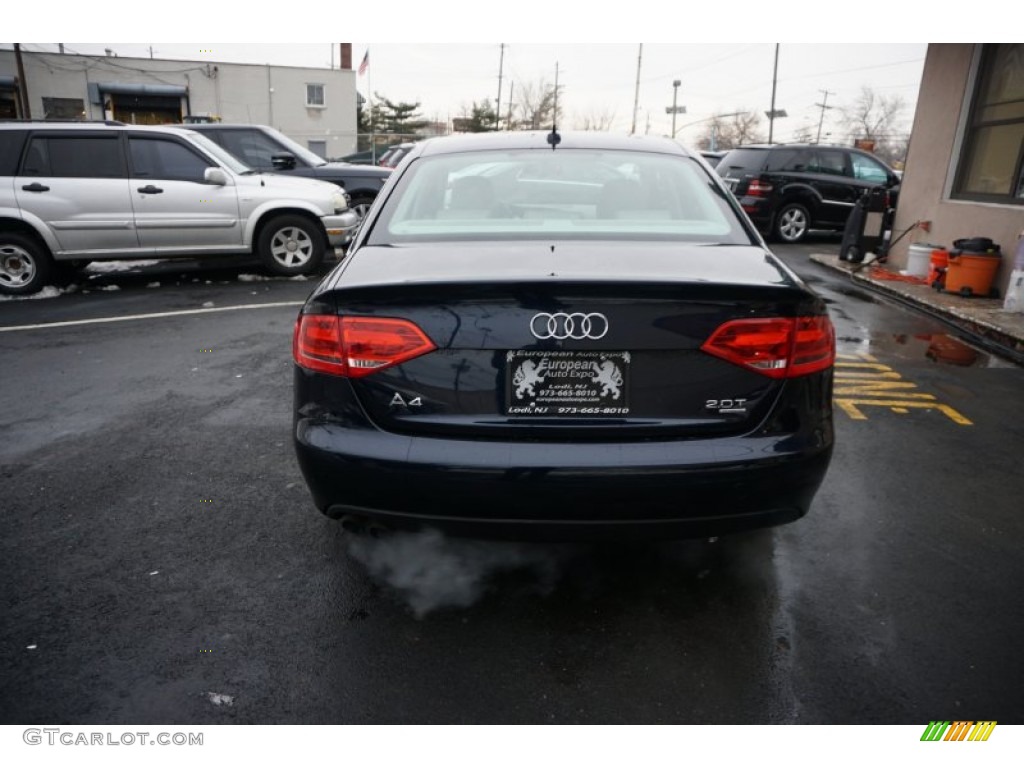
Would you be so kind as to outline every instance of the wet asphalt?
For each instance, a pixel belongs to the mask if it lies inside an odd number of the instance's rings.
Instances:
[[[257,304],[280,306],[0,332],[0,680],[0,723],[925,723],[937,719],[1024,721],[1023,679],[1024,585],[1024,370],[968,344],[950,327],[885,300],[807,260],[808,253],[838,248],[833,238],[776,251],[828,300],[839,339],[835,456],[809,516],[782,529],[717,540],[626,546],[492,544],[431,536],[355,539],[312,507],[290,445],[291,323],[314,282],[252,279],[255,269],[184,270],[174,264],[91,278],[73,293],[34,301],[0,301],[0,328]]]

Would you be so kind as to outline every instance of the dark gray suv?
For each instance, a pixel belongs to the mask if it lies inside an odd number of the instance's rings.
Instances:
[[[789,145],[751,145],[732,149],[715,168],[756,226],[764,233],[786,243],[801,242],[811,229],[842,229],[857,201],[866,190],[881,186],[890,189],[890,206],[895,207],[899,178],[886,164],[867,152],[847,147],[793,144]]]
[[[189,129],[208,137],[250,167],[263,172],[274,172],[319,179],[343,187],[349,197],[351,209],[362,219],[391,173],[391,168],[386,168],[342,162],[328,162],[275,129],[264,125],[249,125],[210,123],[189,125]]]

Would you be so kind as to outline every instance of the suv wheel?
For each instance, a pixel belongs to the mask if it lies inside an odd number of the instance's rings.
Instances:
[[[775,235],[782,241],[788,243],[797,243],[803,240],[810,228],[811,219],[807,208],[797,203],[789,203],[782,206],[777,213],[775,219]]]
[[[33,237],[19,233],[0,233],[0,293],[19,295],[36,294],[45,285],[51,274],[52,260],[45,248]]]
[[[374,197],[363,195],[352,198],[350,210],[356,213],[360,222],[361,222],[372,205],[374,201]]]
[[[325,252],[325,239],[317,225],[302,216],[292,215],[283,215],[271,219],[261,230],[257,246],[257,254],[267,269],[276,275],[291,276],[313,272],[322,263]]]

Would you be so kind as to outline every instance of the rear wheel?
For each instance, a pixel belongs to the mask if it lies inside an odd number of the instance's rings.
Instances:
[[[27,295],[36,293],[43,288],[51,276],[53,265],[52,259],[46,248],[34,238],[25,234],[15,233],[0,233],[0,293],[16,295]]]
[[[257,254],[267,270],[277,275],[290,276],[312,272],[322,263],[325,253],[325,238],[317,225],[310,220],[298,215],[283,215],[272,218],[262,229],[257,244]]]
[[[774,228],[777,239],[787,243],[798,243],[805,238],[810,228],[811,217],[807,208],[797,203],[789,203],[782,206],[776,215]]]

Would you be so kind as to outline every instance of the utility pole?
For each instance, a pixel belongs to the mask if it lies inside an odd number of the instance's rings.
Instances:
[[[775,46],[775,51],[773,75],[772,86],[771,105],[769,115],[769,130],[768,143],[773,144],[773,132],[774,120],[776,116],[776,110],[775,105],[776,99],[777,77],[779,50],[779,45],[777,42]]]
[[[512,118],[514,85],[514,80],[510,84],[508,108],[507,118],[506,123],[506,130],[511,130],[512,124]]]
[[[18,78],[19,86],[18,91],[22,107],[22,117],[26,119],[31,119],[31,111],[26,81],[20,44],[15,43],[14,48],[18,73]]]
[[[558,100],[559,78],[559,63],[556,61],[555,68],[555,73],[554,94],[552,118],[552,131],[555,132],[557,123],[558,113]]]
[[[499,73],[498,78],[498,91],[496,103],[495,115],[496,123],[495,127],[500,130],[501,104],[502,85],[503,75],[503,64],[505,43],[501,43],[500,48]]]
[[[816,144],[820,143],[821,134],[824,116],[826,109],[834,109],[834,107],[827,106],[827,99],[831,92],[826,89],[824,90],[820,90],[824,95],[822,103],[815,103],[815,106],[821,106],[821,114],[817,134]]]
[[[633,114],[631,131],[631,135],[635,135],[636,131],[636,127],[638,110],[641,68],[642,60],[642,43],[639,44],[637,70]]]

